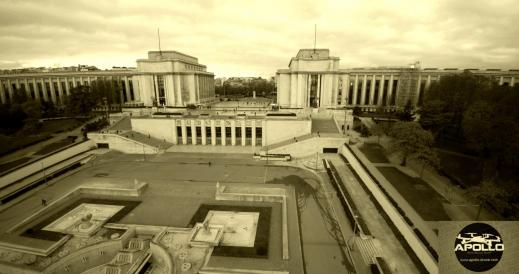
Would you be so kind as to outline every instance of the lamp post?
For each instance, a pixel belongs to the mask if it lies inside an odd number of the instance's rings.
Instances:
[[[146,161],[145,150],[144,143],[142,144],[143,152],[143,160]]]
[[[351,251],[353,251],[353,245],[350,244],[350,241],[356,237],[358,223],[357,221],[358,215],[354,215],[354,220],[353,235],[351,236],[350,237],[347,242],[348,249]]]

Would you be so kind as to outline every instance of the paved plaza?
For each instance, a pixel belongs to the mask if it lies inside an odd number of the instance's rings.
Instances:
[[[48,184],[22,197],[17,202],[1,208],[0,217],[0,233],[4,232],[31,214],[42,208],[41,199],[51,203],[76,187],[87,183],[118,182],[137,180],[148,183],[148,187],[143,194],[141,202],[118,222],[122,224],[134,224],[179,227],[188,227],[193,215],[202,203],[220,203],[214,200],[216,182],[225,183],[250,183],[261,184],[279,183],[292,186],[296,189],[307,181],[313,183],[319,180],[313,173],[295,167],[270,165],[266,168],[264,162],[252,160],[250,155],[238,154],[212,154],[166,153],[158,155],[147,155],[145,160],[142,155],[130,155],[113,152],[109,152],[103,155],[98,155],[96,159],[74,172],[49,182]],[[289,211],[289,235],[298,235],[301,228],[302,251],[297,241],[290,241],[291,259],[287,261],[282,260],[279,247],[281,226],[279,222],[274,221],[271,227],[269,250],[269,259],[265,261],[245,258],[233,259],[233,263],[217,256],[212,256],[209,266],[240,266],[264,269],[291,269],[297,273],[304,264],[308,273],[344,273],[346,268],[341,248],[328,232],[327,223],[314,199],[308,198],[300,209],[300,226],[297,220],[298,212]],[[280,205],[267,203],[273,210],[272,221],[280,218]],[[239,202],[250,206],[265,205],[265,203]],[[303,261],[297,260],[298,248],[303,252]]]

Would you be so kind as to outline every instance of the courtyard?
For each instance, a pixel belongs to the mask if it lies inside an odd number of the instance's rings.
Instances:
[[[341,249],[335,240],[327,232],[326,224],[313,199],[307,199],[303,208],[293,200],[293,206],[288,208],[288,227],[290,260],[283,260],[281,254],[281,207],[279,203],[224,201],[215,201],[215,188],[216,182],[228,184],[240,183],[267,184],[281,184],[292,187],[297,191],[306,186],[305,181],[316,181],[315,175],[302,169],[285,166],[265,166],[263,162],[255,161],[248,156],[227,154],[223,155],[176,153],[167,153],[154,156],[130,155],[113,152],[109,152],[88,163],[76,172],[64,176],[33,192],[8,208],[2,208],[0,215],[0,232],[4,233],[36,211],[42,208],[41,199],[51,203],[78,186],[94,183],[99,184],[115,182],[132,182],[136,179],[149,184],[139,199],[118,202],[130,206],[116,214],[108,223],[147,225],[186,228],[192,227],[195,222],[201,222],[207,213],[200,215],[200,210],[210,205],[212,211],[226,208],[235,211],[261,211],[255,238],[255,244],[249,251],[228,249],[215,250],[207,265],[211,267],[249,268],[271,270],[285,269],[295,273],[300,273],[305,264],[310,270],[306,273],[319,273],[323,268],[333,272],[344,272],[344,263],[341,259]],[[27,235],[27,231],[39,235],[38,241],[56,241],[62,239],[60,232],[48,231],[44,229],[52,227],[52,223],[80,204],[91,203],[97,197],[85,195],[70,201],[35,221],[15,231],[19,239],[32,241],[34,235]],[[324,252],[331,255],[324,259],[318,256]],[[269,215],[264,212],[261,208],[268,208]],[[96,201],[102,204],[111,203],[106,201]],[[261,221],[267,215],[268,222]],[[110,235],[103,231],[103,235]]]

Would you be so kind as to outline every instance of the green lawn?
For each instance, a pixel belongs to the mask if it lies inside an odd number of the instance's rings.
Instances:
[[[1,164],[0,165],[0,173],[8,170],[12,168],[22,164],[30,160],[32,158],[27,157],[23,157],[23,158]]]
[[[365,143],[360,149],[361,151],[368,159],[370,161],[373,163],[390,163],[385,155],[384,150],[380,145],[376,144],[369,143]]]
[[[83,123],[76,119],[63,119],[59,120],[52,120],[44,121],[41,127],[38,131],[38,134],[30,135],[23,135],[19,132],[11,135],[4,135],[0,134],[0,155],[4,155],[42,141],[50,138],[52,134],[66,131],[71,130],[81,125]],[[49,147],[50,151],[55,150],[50,148]],[[37,153],[41,155],[46,153]]]
[[[468,187],[479,184],[481,180],[482,176],[482,161],[477,158],[469,156],[465,156],[461,154],[455,154],[439,150],[438,149],[438,154],[440,159],[441,169],[450,179],[463,186]]]
[[[39,130],[40,134],[43,133],[57,133],[73,129],[80,126],[83,123],[76,119],[61,119],[59,120],[49,120],[42,122],[42,126]]]
[[[49,144],[45,146],[36,152],[35,155],[45,155],[62,148],[69,145],[73,143],[73,139],[69,138],[65,138],[65,139],[60,140]]]
[[[22,136],[24,137],[14,135],[10,136],[0,135],[0,155],[4,155],[17,150],[50,138],[49,134],[40,135]]]
[[[448,221],[450,218],[445,211],[442,204],[448,202],[438,193],[425,182],[418,178],[411,177],[394,167],[378,167],[378,169],[384,176],[398,191],[425,221]]]

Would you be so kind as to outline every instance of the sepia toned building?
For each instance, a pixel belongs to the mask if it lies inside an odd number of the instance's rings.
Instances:
[[[25,92],[28,98],[46,101],[59,105],[64,103],[65,97],[69,95],[72,88],[79,86],[88,86],[97,80],[101,80],[113,82],[115,88],[119,93],[121,102],[127,106],[185,106],[189,104],[205,104],[214,100],[214,74],[207,71],[205,65],[199,64],[197,58],[175,51],[148,51],[148,59],[137,59],[137,68],[118,68],[110,70],[91,70],[79,69],[75,70],[20,72],[0,74],[0,102],[4,104],[11,102],[15,92]]]
[[[329,49],[301,49],[295,57],[291,58],[288,69],[278,70],[276,74],[278,104],[282,107],[289,108],[330,108],[359,106],[366,109],[373,109],[381,106],[391,110],[402,107],[409,101],[415,106],[419,106],[423,99],[424,93],[434,81],[438,81],[442,76],[454,73],[460,73],[467,70],[475,74],[494,77],[499,84],[513,86],[519,79],[519,70],[511,70],[489,69],[485,70],[448,68],[444,69],[432,68],[421,68],[419,62],[405,67],[383,67],[340,69],[340,57],[330,56]]]

